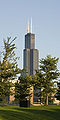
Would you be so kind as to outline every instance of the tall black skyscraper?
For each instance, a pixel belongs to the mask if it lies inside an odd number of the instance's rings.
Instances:
[[[29,75],[31,75],[35,74],[35,70],[38,70],[38,51],[39,50],[35,49],[35,34],[32,33],[32,19],[31,21],[31,32],[29,32],[29,23],[28,26],[28,31],[26,35],[25,36],[25,47],[23,55],[24,55],[24,61],[23,59],[24,62],[23,67]]]

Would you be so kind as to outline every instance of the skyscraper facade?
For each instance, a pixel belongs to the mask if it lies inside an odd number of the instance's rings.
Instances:
[[[24,57],[22,58],[24,58],[23,62],[24,60],[23,67],[29,75],[31,75],[35,74],[35,70],[38,70],[38,51],[39,50],[35,49],[35,34],[32,33],[32,29],[31,31],[30,33],[28,29],[28,32],[25,36],[25,48],[23,54]],[[32,26],[30,27],[32,28]],[[28,28],[29,28],[29,27],[28,26]]]

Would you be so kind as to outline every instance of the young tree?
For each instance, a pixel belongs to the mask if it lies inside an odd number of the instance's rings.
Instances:
[[[60,73],[58,72],[57,65],[59,59],[54,57],[52,58],[51,56],[48,56],[45,59],[42,59],[40,60],[40,68],[39,69],[40,72],[37,73],[38,79],[37,79],[38,87],[40,87],[41,86],[40,90],[42,88],[42,92],[43,94],[46,97],[46,105],[48,105],[48,97],[49,97],[49,95],[50,95],[55,92],[56,88],[55,88],[55,84],[54,83],[56,83],[56,81],[58,78],[59,77]],[[40,77],[40,75],[43,75]],[[41,78],[42,77],[42,78]]]
[[[15,96],[16,100],[20,101],[19,102],[20,107],[21,105],[21,100],[24,104],[24,100],[25,102],[28,98],[30,101],[31,94],[30,90],[31,92],[31,85],[32,77],[28,75],[24,76],[26,77],[20,76],[18,82],[15,83]],[[24,106],[24,105],[23,104],[23,106]]]
[[[19,58],[15,57],[15,48],[16,48],[14,43],[12,42],[14,42],[16,38],[15,37],[12,41],[11,38],[12,37],[8,38],[7,37],[7,42],[5,39],[4,42],[3,57],[3,59],[0,64],[0,87],[1,85],[0,90],[0,98],[1,96],[4,100],[4,97],[9,96],[11,92],[10,88],[11,88],[13,84],[12,85],[12,80],[16,79],[18,73],[19,74],[21,72],[19,68],[18,69],[17,59]]]

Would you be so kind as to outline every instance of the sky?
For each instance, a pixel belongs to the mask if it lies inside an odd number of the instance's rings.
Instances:
[[[0,0],[0,51],[4,50],[3,49],[3,39],[7,39],[7,37],[11,37],[12,40],[15,37],[17,37],[15,44],[17,48],[15,52],[16,52],[16,56],[20,57],[20,60],[18,62],[19,67],[22,68],[23,68],[23,51],[25,43],[25,35],[27,32],[27,22],[29,18],[29,25],[30,27],[31,18],[32,16],[32,22],[33,32],[35,35],[35,46],[39,51],[39,59],[44,58],[48,55],[50,55],[57,58],[58,56],[60,59],[60,0]],[[58,68],[60,71],[60,61],[59,59]]]

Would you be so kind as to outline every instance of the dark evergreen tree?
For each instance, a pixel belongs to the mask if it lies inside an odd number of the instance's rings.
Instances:
[[[38,72],[37,70],[35,75],[33,75],[32,80],[32,84],[34,87],[34,95],[38,98],[37,101],[38,103],[40,100],[40,105],[42,103],[43,95],[43,86],[44,82],[43,84],[44,80],[43,75],[39,69]]]
[[[31,94],[30,89],[31,91],[31,85],[32,77],[28,75],[27,75],[24,77],[20,76],[18,82],[15,83],[15,96],[16,100],[20,101],[19,102],[20,107],[21,105],[22,101],[24,103],[24,101],[29,100],[30,100]],[[22,105],[25,106],[24,104]]]

